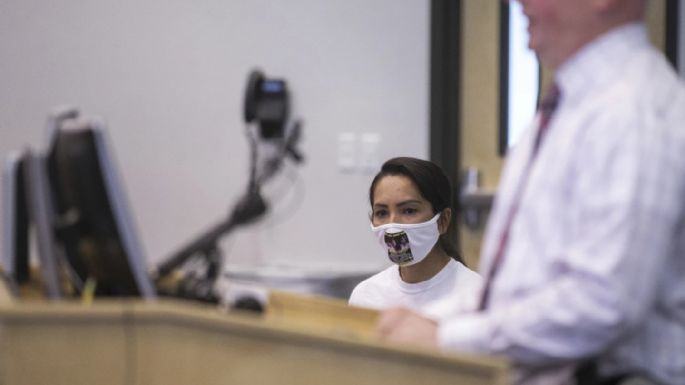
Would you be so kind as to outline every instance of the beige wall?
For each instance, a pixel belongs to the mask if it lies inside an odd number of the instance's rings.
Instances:
[[[460,163],[463,170],[469,167],[475,167],[481,171],[483,188],[494,190],[498,181],[502,160],[497,156],[499,113],[499,11],[500,5],[499,1],[462,0],[462,27],[461,82],[462,86],[460,98],[462,104],[460,121],[461,133]],[[464,225],[460,224],[460,244],[466,265],[476,269],[482,232],[466,229]]]

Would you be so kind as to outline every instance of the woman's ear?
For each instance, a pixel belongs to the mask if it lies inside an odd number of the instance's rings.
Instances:
[[[441,213],[440,217],[438,219],[438,225],[439,233],[444,235],[447,231],[450,223],[452,213],[451,208],[445,208]]]

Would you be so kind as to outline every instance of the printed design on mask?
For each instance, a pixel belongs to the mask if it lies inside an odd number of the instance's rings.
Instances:
[[[396,233],[385,233],[384,239],[388,250],[388,256],[392,262],[401,265],[411,262],[414,259],[412,254],[408,236],[404,230]]]

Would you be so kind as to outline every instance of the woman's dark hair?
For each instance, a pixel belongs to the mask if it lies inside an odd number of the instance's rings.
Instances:
[[[446,208],[451,208],[452,204],[452,189],[449,180],[441,168],[433,162],[410,157],[398,157],[387,160],[382,166],[381,170],[377,173],[372,182],[369,191],[369,198],[370,204],[373,208],[374,197],[374,193],[377,183],[383,178],[387,176],[404,176],[410,179],[418,189],[423,198],[431,203],[433,210],[433,215],[441,212]],[[463,262],[461,257],[454,242],[447,237],[447,234],[442,234],[439,239],[439,244],[447,254],[459,262]]]

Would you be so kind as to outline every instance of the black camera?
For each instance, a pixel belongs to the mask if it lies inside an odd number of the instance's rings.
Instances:
[[[259,125],[260,133],[261,137],[267,139],[282,139],[285,134],[285,129],[289,116],[289,95],[286,82],[282,79],[275,79],[267,78],[260,70],[253,70],[249,76],[245,94],[244,119],[246,123],[251,123],[256,121]]]

